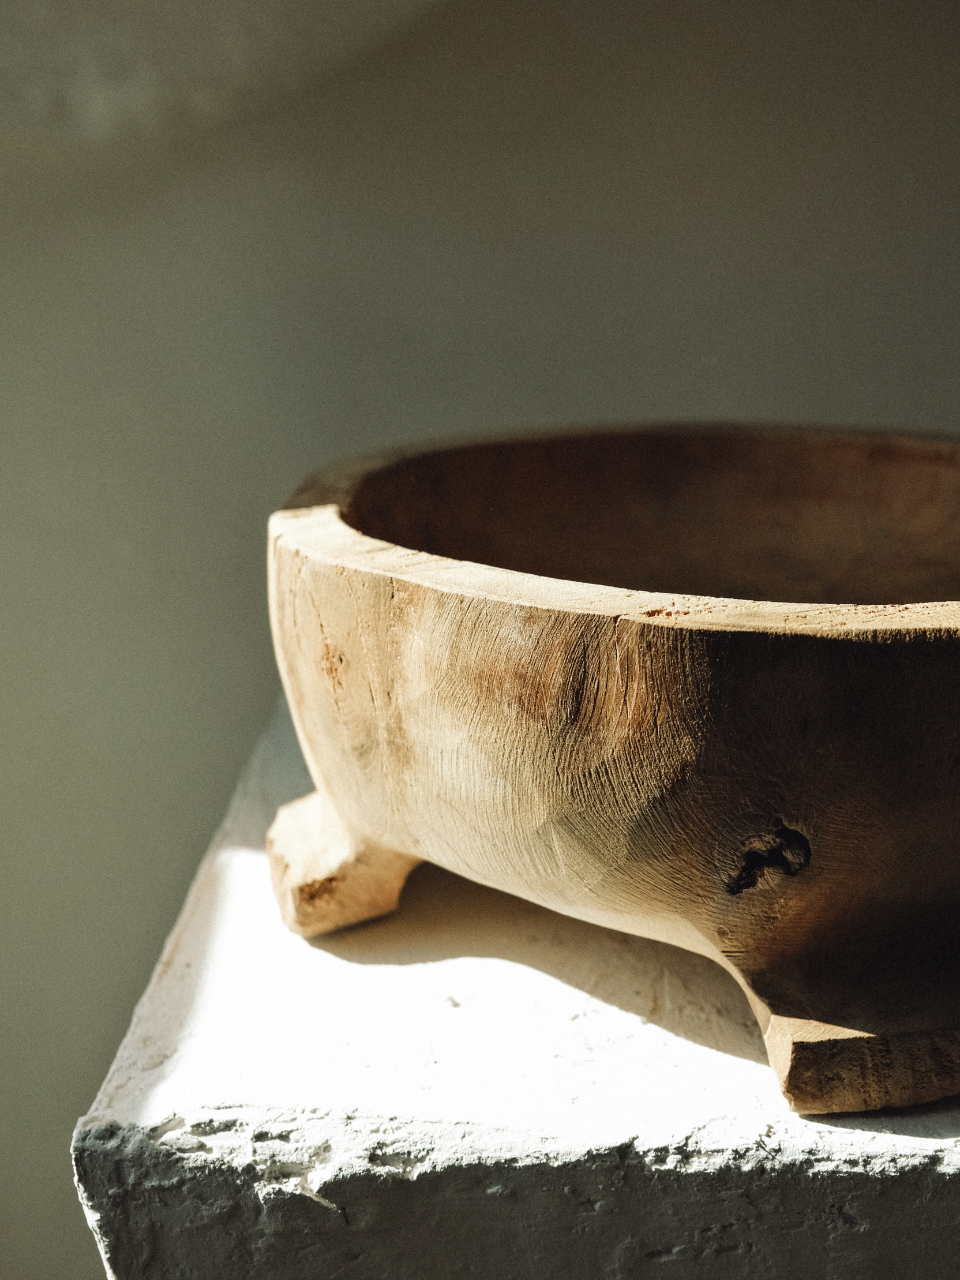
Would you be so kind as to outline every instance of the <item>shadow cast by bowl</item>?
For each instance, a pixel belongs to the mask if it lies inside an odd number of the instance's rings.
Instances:
[[[590,995],[696,1043],[758,1063],[767,1063],[762,1037],[745,997],[732,978],[712,961],[679,948],[582,922],[460,877],[426,862],[411,873],[395,914],[310,940],[312,945],[349,962],[364,964],[416,964],[466,956],[497,958],[532,967]]]
[[[767,1056],[759,1028],[741,989],[725,971],[706,958],[669,945],[595,926],[554,912],[424,863],[411,874],[395,914],[309,940],[308,944],[352,963],[399,965],[425,963],[463,956],[498,958],[531,967],[695,1043],[766,1066]],[[960,1138],[960,1096],[928,1104],[869,1112],[796,1117],[809,1125],[941,1141]]]
[[[833,1128],[863,1131],[939,1141],[960,1138],[960,1096],[954,1096],[931,1103],[902,1108],[890,1108],[877,1111],[802,1117],[808,1122]]]
[[[310,940],[310,945],[355,964],[419,964],[463,956],[499,958],[531,967],[695,1043],[760,1064],[768,1063],[762,1037],[745,997],[731,977],[708,959],[669,945],[595,926],[551,911],[424,863],[411,873],[397,909],[392,915]],[[308,792],[311,785],[283,698],[240,784],[215,844],[235,843],[264,850],[266,828],[279,806]],[[802,1118],[814,1125],[943,1140],[960,1137],[960,1097],[912,1108]]]

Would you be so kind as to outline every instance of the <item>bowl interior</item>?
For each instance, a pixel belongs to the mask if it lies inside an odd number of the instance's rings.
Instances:
[[[343,518],[364,534],[421,551],[550,577],[662,592],[808,603],[888,604],[960,599],[960,443],[849,432],[673,428],[637,430],[476,445],[420,455],[366,476],[357,489]]]

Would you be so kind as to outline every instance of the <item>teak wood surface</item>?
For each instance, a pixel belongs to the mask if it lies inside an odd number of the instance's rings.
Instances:
[[[877,432],[690,427],[600,431],[449,448],[340,466],[309,480],[270,524],[270,610],[282,680],[317,793],[281,810],[271,833],[273,881],[287,925],[307,937],[392,910],[409,870],[422,859],[581,919],[688,948],[721,963],[744,988],[764,1032],[771,1063],[794,1110],[819,1113],[906,1105],[960,1093],[960,443]]]

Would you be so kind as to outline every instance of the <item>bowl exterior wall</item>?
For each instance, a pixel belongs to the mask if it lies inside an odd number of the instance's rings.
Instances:
[[[956,1022],[960,979],[960,641],[954,633],[893,632],[844,638],[688,627],[681,623],[541,605],[426,585],[414,575],[363,568],[319,540],[275,536],[271,551],[271,614],[282,679],[309,767],[331,796],[346,827],[360,837],[582,918],[699,950],[725,963],[775,1014],[875,1032],[898,1032]]]

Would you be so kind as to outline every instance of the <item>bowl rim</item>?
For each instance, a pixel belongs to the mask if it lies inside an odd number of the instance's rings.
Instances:
[[[281,543],[309,559],[358,572],[385,576],[447,594],[554,612],[606,616],[672,629],[809,635],[854,640],[960,635],[960,600],[871,605],[773,601],[639,590],[551,577],[438,555],[371,537],[347,523],[342,514],[359,482],[377,472],[415,458],[479,446],[641,433],[685,435],[720,434],[830,439],[898,446],[925,452],[937,446],[955,451],[960,466],[960,435],[904,432],[894,429],[728,421],[724,422],[649,422],[542,428],[510,433],[421,442],[348,458],[324,467],[310,476],[269,520],[270,560]]]

